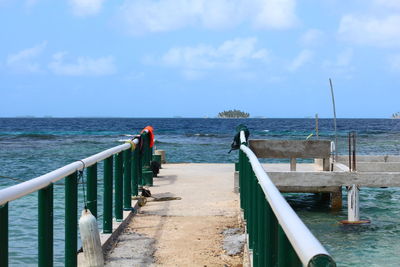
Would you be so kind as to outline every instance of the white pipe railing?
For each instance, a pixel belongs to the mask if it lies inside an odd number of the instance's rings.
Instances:
[[[315,256],[325,255],[329,256],[329,254],[321,244],[310,231],[290,206],[273,183],[251,149],[244,145],[241,145],[240,148],[248,157],[253,170],[264,193],[268,202],[270,205],[278,221],[299,258],[303,265],[306,267]],[[243,131],[241,131],[241,143],[245,143],[246,141],[244,134],[242,136]]]
[[[43,175],[7,188],[0,190],[0,205],[4,204],[27,195],[31,193],[46,187],[52,183],[54,183],[75,172],[81,170],[107,158],[115,154],[128,149],[132,147],[132,143],[126,143],[106,150],[86,158],[69,164]],[[140,140],[136,138],[131,141],[136,145]]]

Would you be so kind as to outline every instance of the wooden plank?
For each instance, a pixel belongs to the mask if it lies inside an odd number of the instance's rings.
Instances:
[[[365,187],[400,187],[400,172],[384,172],[386,173],[378,172],[268,172],[269,176],[276,186],[295,186],[300,187],[308,186],[312,187],[325,186],[348,186],[354,184]]]
[[[252,150],[258,158],[329,158],[331,153],[330,149],[331,143],[329,140],[249,140],[249,145]]]

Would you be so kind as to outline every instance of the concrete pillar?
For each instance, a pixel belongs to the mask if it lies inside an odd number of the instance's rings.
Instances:
[[[322,159],[323,171],[330,171],[330,158],[324,158]]]
[[[234,188],[233,192],[235,193],[239,193],[239,171],[235,171],[234,174]]]
[[[154,154],[157,155],[161,155],[161,163],[164,163],[162,164],[166,163],[166,152],[163,150],[155,150]]]
[[[360,221],[359,212],[359,190],[357,186],[353,184],[353,185],[349,187],[348,192],[348,221],[351,222],[356,222]]]
[[[296,171],[296,158],[290,158],[290,171]]]

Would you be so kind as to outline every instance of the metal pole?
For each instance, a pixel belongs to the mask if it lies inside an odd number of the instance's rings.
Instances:
[[[349,162],[349,170],[351,173],[352,169],[352,160],[351,145],[351,134],[349,131],[348,138],[348,146]]]
[[[132,177],[131,182],[132,180],[131,188],[132,186],[132,193],[131,191],[132,196],[138,196],[139,194],[138,189],[139,179],[140,177],[139,172],[141,172],[140,164],[139,159],[139,147],[136,147],[132,154],[133,154],[132,161],[132,167],[131,165],[132,171]]]
[[[316,113],[315,116],[316,122],[315,120],[316,126],[315,125],[316,130],[316,136],[318,140],[319,136],[319,124],[318,117],[318,113]]]
[[[9,238],[8,229],[8,203],[4,204],[5,205],[0,206],[0,266],[8,266],[8,236]]]
[[[51,184],[47,187],[39,190],[38,195],[38,211],[39,215],[38,238],[38,266],[43,267],[49,267],[53,266],[53,184]]]
[[[353,163],[352,170],[355,171],[356,171],[356,135],[354,131],[352,134],[352,141],[353,145],[352,156]]]
[[[297,267],[303,266],[301,262],[291,244],[281,226],[279,224],[278,229],[278,266],[281,267],[294,267],[299,266]],[[320,265],[323,266],[327,266],[325,265]]]
[[[93,215],[97,218],[97,163],[95,163],[95,164],[87,168],[87,207]]]
[[[104,160],[104,183],[103,206],[103,233],[112,233],[112,202],[113,180],[113,158],[111,155],[110,157]]]
[[[65,182],[65,267],[77,267],[77,225],[78,217],[77,213],[78,199],[77,193],[78,187],[77,174],[76,172],[66,177]]]
[[[143,139],[143,167],[142,172],[143,180],[144,185],[151,186],[153,186],[153,172],[152,172],[150,167],[151,153],[150,142],[149,138],[150,138],[149,134],[145,132],[141,135]]]
[[[114,168],[115,176],[115,190],[114,194],[115,204],[115,217],[117,222],[119,222],[123,220],[123,153],[121,152],[115,155],[115,170]]]
[[[330,86],[331,90],[332,100],[334,116],[334,122],[335,140],[335,147],[336,147],[335,151],[335,155],[334,159],[336,162],[337,158],[337,153],[338,143],[337,130],[336,113],[335,101],[333,87],[332,81],[329,77]]]
[[[124,165],[123,186],[123,209],[126,210],[130,210],[132,209],[131,204],[131,150],[129,149],[124,151]]]

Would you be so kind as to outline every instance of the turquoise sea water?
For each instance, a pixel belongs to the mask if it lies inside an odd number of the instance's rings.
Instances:
[[[314,131],[314,120],[310,119],[131,119],[105,118],[80,119],[72,118],[61,119],[51,118],[11,119],[0,119],[0,189],[21,181],[27,180],[119,144],[116,140],[124,138],[124,134],[135,134],[148,124],[155,127],[157,148],[166,150],[168,162],[219,162],[232,163],[237,161],[237,151],[227,155],[237,125],[244,122],[249,128],[253,139],[304,139]],[[345,197],[343,210],[339,212],[330,212],[326,203],[320,201],[312,194],[288,194],[287,198],[300,216],[337,261],[339,266],[397,266],[400,259],[400,226],[400,192],[397,188],[379,189],[361,188],[361,217],[372,221],[371,225],[358,227],[344,227],[337,223],[347,217]],[[352,131],[357,132],[357,154],[400,154],[400,120],[368,119],[338,119],[339,140],[338,151],[345,155],[347,147],[347,132]],[[34,264],[37,260],[37,192],[10,203],[10,262],[13,266]],[[55,224],[55,266],[63,266],[64,188],[61,181],[55,187]],[[319,120],[320,138],[333,140],[333,120]],[[101,188],[102,164],[99,164],[99,182]],[[101,199],[99,194],[99,204],[100,218],[102,208]]]

